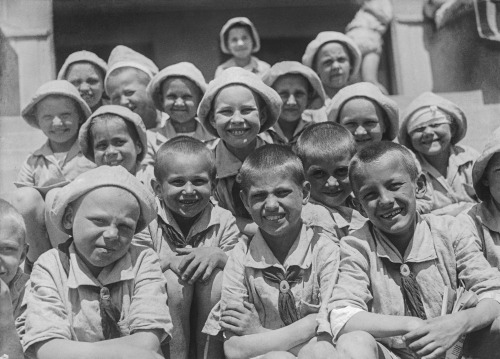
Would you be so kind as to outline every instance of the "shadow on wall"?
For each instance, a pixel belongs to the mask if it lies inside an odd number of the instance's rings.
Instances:
[[[0,116],[12,116],[19,115],[20,111],[19,71],[17,54],[10,45],[8,40],[0,29]]]

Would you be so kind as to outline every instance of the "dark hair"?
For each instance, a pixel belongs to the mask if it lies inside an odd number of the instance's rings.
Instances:
[[[13,221],[15,225],[17,230],[21,232],[23,239],[25,242],[26,232],[26,228],[24,220],[22,216],[10,203],[3,199],[0,199],[0,222],[9,219]]]
[[[115,120],[117,119],[123,121],[127,128],[129,134],[134,143],[134,144],[139,144],[143,152],[144,151],[148,150],[141,147],[143,147],[141,142],[135,125],[131,122],[116,114],[105,113],[95,117],[90,122],[88,131],[89,135],[89,152],[90,156],[94,157],[94,148],[93,150],[94,142],[94,132],[93,134],[94,125],[99,121],[104,121]],[[136,162],[141,162],[137,157]]]
[[[349,63],[351,67],[350,75],[352,74],[354,62],[353,63],[354,55],[346,44],[340,41],[328,41],[320,46],[314,55],[312,63],[313,70],[317,73],[318,72],[317,65],[317,57],[322,48],[328,44],[332,43],[336,43],[341,45],[344,49],[347,54],[349,59]]]
[[[419,172],[416,163],[416,159],[408,149],[402,145],[387,141],[381,141],[381,142],[370,144],[360,150],[352,159],[349,166],[349,179],[354,192],[358,191],[355,185],[358,175],[358,168],[364,164],[373,162],[388,154],[392,154],[391,158],[387,158],[386,161],[392,161],[400,159],[411,179],[413,181],[418,178]]]
[[[302,186],[305,180],[305,176],[303,166],[301,161],[293,151],[286,146],[273,144],[269,144],[258,148],[247,157],[243,163],[239,173],[238,179],[241,185],[242,191],[248,191],[252,183],[252,179],[260,175],[262,172],[271,170],[277,173],[281,173],[286,172],[290,177],[298,186]]]
[[[185,155],[192,155],[205,156],[207,165],[209,166],[209,175],[212,182],[215,180],[216,174],[215,158],[213,152],[207,148],[205,144],[199,140],[189,136],[178,136],[171,139],[162,145],[160,147],[155,156],[154,175],[157,180],[161,182],[165,178],[167,174],[165,171],[165,164],[172,156]]]
[[[307,127],[302,133],[298,139],[294,147],[294,151],[302,161],[305,170],[311,162],[321,160],[328,157],[347,153],[351,158],[356,152],[355,141],[352,134],[343,126],[334,122],[322,122]]]
[[[254,49],[256,45],[256,41],[253,35],[252,29],[249,25],[242,23],[236,23],[227,29],[224,34],[224,44],[225,44],[227,48],[229,48],[228,39],[230,30],[234,29],[235,28],[242,28],[246,30],[250,36],[252,40],[252,50]]]

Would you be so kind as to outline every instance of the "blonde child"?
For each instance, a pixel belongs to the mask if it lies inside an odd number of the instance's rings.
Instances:
[[[148,94],[147,87],[151,80],[159,71],[157,66],[150,59],[128,47],[121,45],[117,45],[111,52],[108,61],[108,70],[104,82],[106,92],[110,99],[111,104],[123,106],[128,108],[139,115],[143,121],[147,129],[150,129],[163,126],[167,116],[156,109],[152,99]]]
[[[415,99],[408,107],[403,115],[399,136],[399,142],[407,147],[415,153],[427,178],[428,186],[432,196],[432,202],[431,213],[439,215],[443,214],[456,215],[471,208],[478,201],[473,187],[472,174],[473,161],[480,155],[477,151],[469,147],[456,144],[465,137],[467,126],[467,120],[461,109],[455,104],[450,101],[432,93],[424,93]]]
[[[358,202],[354,200],[348,176],[348,164],[356,152],[354,139],[350,132],[341,125],[331,122],[312,124],[302,133],[294,147],[295,152],[303,163],[306,179],[311,184],[311,196],[309,203],[320,205],[328,209],[334,224],[334,236],[339,239],[362,227],[367,220],[354,208],[359,208]],[[306,206],[304,210],[303,218],[307,220],[315,220],[318,215],[314,209]]]
[[[264,75],[262,79],[265,84],[273,88],[280,96],[283,102],[279,119],[276,124],[267,131],[261,135],[268,142],[280,144],[293,144],[304,130],[314,122],[310,116],[304,115],[304,111],[308,109],[317,109],[324,106],[326,95],[322,86],[321,81],[314,71],[298,62],[292,61],[283,61],[272,66]]]
[[[104,80],[107,69],[107,65],[105,61],[92,52],[83,50],[72,53],[68,56],[60,70],[57,77],[58,80],[66,80],[73,84],[78,90],[81,96],[86,102],[93,112],[98,108],[103,105],[104,85]]]
[[[104,357],[113,358],[160,358],[159,351],[161,343],[170,336],[172,326],[166,301],[165,284],[157,256],[152,249],[131,245],[133,235],[146,227],[156,214],[154,198],[134,176],[121,166],[101,166],[81,175],[57,194],[50,213],[51,219],[58,228],[71,236],[68,241],[42,255],[34,265],[26,315],[26,331],[23,342],[25,352],[40,359]]]
[[[308,358],[307,343],[316,341],[318,333],[329,332],[328,326],[318,327],[317,319],[321,316],[322,299],[328,298],[328,293],[337,276],[338,258],[338,245],[318,227],[304,224],[301,218],[301,212],[309,197],[310,185],[305,179],[301,161],[289,148],[278,145],[269,145],[256,149],[244,162],[241,169],[241,196],[246,207],[259,227],[254,237],[240,241],[232,251],[224,271],[223,286],[221,298],[221,317],[219,323],[207,323],[213,335],[221,328],[225,334],[224,350],[227,358],[248,358],[260,356],[264,358]]]
[[[199,140],[185,136],[179,136],[162,145],[157,153],[152,186],[157,196],[158,216],[136,240],[147,244],[152,242],[152,247],[158,252],[163,272],[167,282],[167,290],[174,329],[173,338],[170,344],[170,358],[188,358],[189,348],[195,347],[196,357],[203,358],[207,341],[201,330],[211,310],[220,299],[222,272],[227,260],[229,252],[239,240],[240,236],[234,216],[228,211],[210,202],[210,197],[215,184],[215,160],[212,152]],[[214,341],[208,352],[210,357],[222,357],[222,345]],[[196,324],[192,329],[190,323]]]
[[[146,129],[140,116],[125,107],[116,105],[105,105],[92,114],[82,126],[79,133],[79,140],[80,146],[84,155],[98,166],[106,165],[111,166],[122,166],[131,174],[136,175],[146,154],[147,138]]]
[[[252,225],[252,221],[239,196],[240,189],[239,185],[235,180],[244,159],[257,148],[265,145],[265,141],[257,135],[272,127],[278,119],[282,102],[278,94],[271,88],[265,85],[259,77],[248,71],[237,67],[226,70],[217,78],[210,83],[198,109],[198,116],[201,122],[209,132],[220,139],[215,148],[217,179],[214,195],[220,206],[231,211],[236,216],[238,226],[243,233],[254,233],[256,228]]]
[[[27,254],[27,246],[25,243],[26,230],[23,218],[9,203],[4,200],[0,199],[0,316],[0,351],[1,355],[7,354],[11,359],[20,359],[24,358],[20,337],[23,333],[24,328],[21,317],[27,307],[23,301],[25,292],[26,283],[29,279],[28,275],[24,274],[20,266]]]
[[[384,140],[391,141],[395,139],[398,133],[399,127],[399,110],[396,103],[381,92],[379,88],[371,83],[365,82],[361,82],[342,88],[330,102],[326,110],[329,121],[336,122],[347,128],[353,134],[356,144],[358,150],[369,144]]]
[[[206,90],[206,83],[203,75],[199,69],[191,63],[187,62],[182,62],[167,67],[161,71],[153,78],[148,87],[148,92],[154,103],[157,110],[162,111],[169,116],[163,127],[148,132],[148,151],[146,161],[149,164],[154,164],[155,155],[161,145],[171,138],[181,135],[191,136],[204,142],[216,138],[203,127],[196,117],[196,112],[200,102]]]
[[[453,217],[428,215],[420,216],[416,210],[416,198],[422,196],[425,187],[410,151],[400,145],[389,142],[381,142],[361,149],[352,160],[349,167],[349,177],[356,196],[360,201],[370,221],[351,236],[344,237],[340,243],[340,256],[339,277],[334,287],[328,306],[330,324],[336,348],[336,355],[330,343],[320,342],[323,348],[330,346],[332,351],[331,358],[438,358],[464,335],[490,325],[500,315],[500,275],[496,269],[491,268],[475,243],[476,239],[472,232]],[[461,284],[468,290],[476,294],[479,301],[475,307],[452,314],[441,316],[444,294],[448,290],[456,290]],[[452,306],[445,307],[448,314]]]
[[[23,216],[25,220],[27,233],[26,238],[29,248],[27,259],[27,263],[33,263],[40,254],[51,248],[49,237],[52,229],[46,215],[46,202],[49,207],[54,195],[54,189],[65,186],[80,174],[95,167],[95,164],[84,157],[80,149],[77,139],[80,126],[91,113],[87,104],[80,96],[76,88],[65,80],[54,80],[46,83],[39,88],[31,100],[22,112],[23,119],[31,126],[41,130],[47,138],[47,142],[39,149],[29,156],[19,171],[15,184],[18,188],[13,194],[13,205]]]
[[[252,55],[260,50],[260,38],[256,28],[252,22],[247,17],[236,17],[230,19],[225,23],[220,32],[220,48],[224,54],[233,55],[230,59],[218,66],[215,73],[216,78],[225,70],[232,67],[240,67],[250,71],[255,74],[260,76],[271,67],[269,64]]]

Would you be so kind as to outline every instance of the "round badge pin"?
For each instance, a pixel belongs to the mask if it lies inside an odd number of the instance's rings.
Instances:
[[[402,264],[400,267],[400,271],[401,275],[405,276],[406,277],[410,275],[410,269],[408,265],[406,264]]]
[[[290,290],[290,286],[288,282],[286,280],[282,280],[279,286],[280,292],[285,293],[286,293]]]

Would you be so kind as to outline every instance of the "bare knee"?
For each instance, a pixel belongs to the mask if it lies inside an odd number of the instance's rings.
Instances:
[[[376,359],[378,356],[378,347],[376,342],[373,336],[366,332],[362,331],[355,331],[341,335],[337,342],[337,349],[339,357],[348,359],[351,358],[372,358]]]
[[[324,341],[320,341],[318,342],[310,343],[303,347],[299,352],[297,357],[300,359],[331,359],[336,357],[336,352],[334,347],[331,343]]]
[[[15,190],[12,195],[12,204],[24,217],[25,215],[32,216],[43,216],[45,207],[45,203],[43,198],[39,191],[31,187],[22,187]]]
[[[193,290],[192,286],[186,285],[180,281],[178,276],[171,270],[166,270],[164,274],[166,281],[166,286],[168,298],[168,305],[171,312],[185,313],[189,313],[190,308],[192,302]]]
[[[296,357],[292,354],[288,352],[282,351],[272,351],[262,356],[261,359],[295,359]]]

